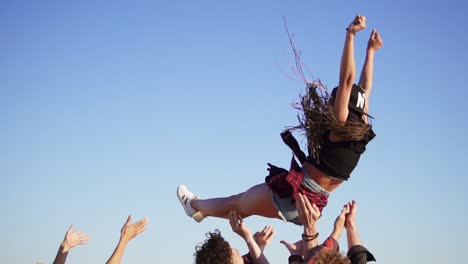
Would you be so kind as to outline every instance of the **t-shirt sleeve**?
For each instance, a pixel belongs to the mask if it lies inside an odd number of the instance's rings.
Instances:
[[[335,251],[339,251],[339,245],[337,241],[333,238],[332,237],[328,237],[322,244],[313,248],[305,259],[305,263],[308,263],[313,261],[313,259],[322,253],[328,251],[332,250]]]
[[[298,255],[291,255],[290,257],[289,255],[288,262],[290,264],[301,264],[303,263],[303,259],[302,256]]]
[[[242,256],[242,257],[244,264],[252,264],[253,262],[249,253],[246,254]]]
[[[350,260],[352,264],[363,264],[372,261],[376,261],[375,257],[363,246],[361,245],[358,245],[351,247],[348,251],[347,255]]]
[[[321,244],[325,247],[325,250],[330,250],[339,251],[339,244],[335,239],[330,236]]]

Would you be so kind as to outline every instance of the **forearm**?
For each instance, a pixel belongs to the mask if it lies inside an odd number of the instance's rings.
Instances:
[[[339,85],[341,88],[346,87],[351,88],[354,82],[355,78],[355,71],[354,48],[354,39],[355,35],[347,29],[346,36],[344,46],[341,59]]]
[[[341,236],[343,228],[344,227],[337,227],[339,228],[334,228],[334,229],[331,234],[330,237],[331,237],[337,241],[338,241]]]
[[[263,251],[257,244],[252,236],[247,236],[249,237],[245,238],[244,239],[249,249],[249,252],[250,256],[254,262],[255,263],[260,264],[264,264],[269,263],[265,256],[264,257]]]
[[[312,240],[303,239],[303,257],[308,256],[312,248],[316,247],[318,244],[318,237],[317,237]],[[304,225],[304,235],[308,236],[312,236],[317,234],[317,227],[315,223],[311,226],[309,227],[305,227]]]
[[[375,50],[368,48],[366,54],[365,62],[364,63],[359,82],[359,84],[365,91],[367,98],[369,98],[371,92],[373,79],[374,60],[375,54]]]
[[[62,242],[62,243],[60,246],[55,259],[53,263],[54,264],[64,264],[66,261],[67,256],[69,251],[69,249],[65,244],[64,246],[64,242]]]
[[[362,243],[359,236],[358,231],[356,227],[351,227],[347,228],[347,237],[348,249],[349,249],[354,246],[359,245],[363,244]]]
[[[119,264],[123,255],[127,245],[128,245],[128,241],[124,239],[120,239],[119,242],[112,255],[106,263],[107,264]]]

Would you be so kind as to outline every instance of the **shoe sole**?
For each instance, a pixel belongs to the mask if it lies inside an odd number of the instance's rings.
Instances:
[[[192,217],[196,222],[200,223],[205,217],[200,211],[197,211]]]
[[[188,189],[183,185],[182,185],[177,188],[177,195],[178,199],[182,206],[186,215],[192,218],[197,222],[200,223],[198,222],[204,221],[202,220],[206,217],[199,211],[196,211],[192,216],[188,215],[185,209],[186,207],[184,201],[182,201],[180,193],[180,188],[185,187],[187,191]],[[194,195],[195,199],[199,199],[200,198],[196,195]]]

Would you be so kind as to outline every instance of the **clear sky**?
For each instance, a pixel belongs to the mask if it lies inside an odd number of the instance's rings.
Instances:
[[[302,50],[304,63],[331,89],[337,84],[340,58],[346,27],[356,14],[367,15],[367,29],[357,35],[355,55],[359,74],[368,37],[374,26],[381,33],[385,46],[376,54],[374,84],[370,108],[377,137],[370,144],[350,180],[333,193],[319,223],[320,238],[325,240],[342,205],[353,198],[359,202],[358,223],[363,241],[381,263],[456,263],[465,256],[461,240],[467,237],[468,165],[466,136],[468,124],[466,115],[468,43],[466,16],[467,4],[462,1],[406,1],[400,0],[364,1],[206,1],[3,1],[0,11],[0,157],[2,232],[0,259],[1,263],[51,263],[67,228],[72,223],[91,236],[90,244],[72,249],[66,263],[104,263],[111,254],[118,240],[120,229],[129,213],[137,219],[146,216],[150,219],[148,230],[129,243],[122,263],[192,263],[195,244],[203,241],[205,232],[218,228],[234,246],[244,253],[247,249],[240,237],[232,233],[226,220],[210,218],[199,224],[186,217],[175,195],[177,186],[183,183],[203,198],[235,194],[265,180],[267,161],[287,168],[291,154],[278,135],[285,127],[296,124],[296,112],[290,105],[304,88],[304,84],[287,77],[288,61],[292,59],[283,22],[285,15],[297,48]],[[273,219],[252,217],[245,220],[253,232],[270,223],[278,231],[266,254],[273,263],[286,263],[288,252],[279,240],[299,240],[302,228]],[[346,250],[346,240],[341,239],[341,249]]]

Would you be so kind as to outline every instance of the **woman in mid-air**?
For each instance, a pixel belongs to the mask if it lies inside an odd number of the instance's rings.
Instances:
[[[177,190],[177,195],[187,215],[199,222],[208,216],[228,218],[230,211],[236,211],[244,218],[253,215],[257,215],[270,218],[278,218],[301,225],[294,202],[299,192],[321,210],[326,206],[330,193],[349,178],[367,144],[375,135],[370,124],[369,107],[369,99],[371,94],[375,52],[382,47],[383,42],[378,32],[374,29],[369,37],[366,53],[366,57],[359,81],[355,84],[354,40],[356,33],[366,28],[366,18],[358,14],[346,30],[345,41],[341,59],[339,81],[338,86],[329,94],[320,81],[307,81],[301,69],[302,64],[297,52],[295,52],[296,67],[301,77],[305,80],[307,85],[305,95],[301,96],[299,125],[281,133],[282,140],[292,149],[294,154],[289,171],[269,164],[269,174],[263,183],[252,187],[246,191],[239,194],[223,198],[201,199],[188,190],[184,185],[180,185]],[[301,151],[298,143],[290,132],[295,130],[301,130],[306,135],[308,146],[308,156]],[[298,159],[301,165],[297,163],[294,155]]]

